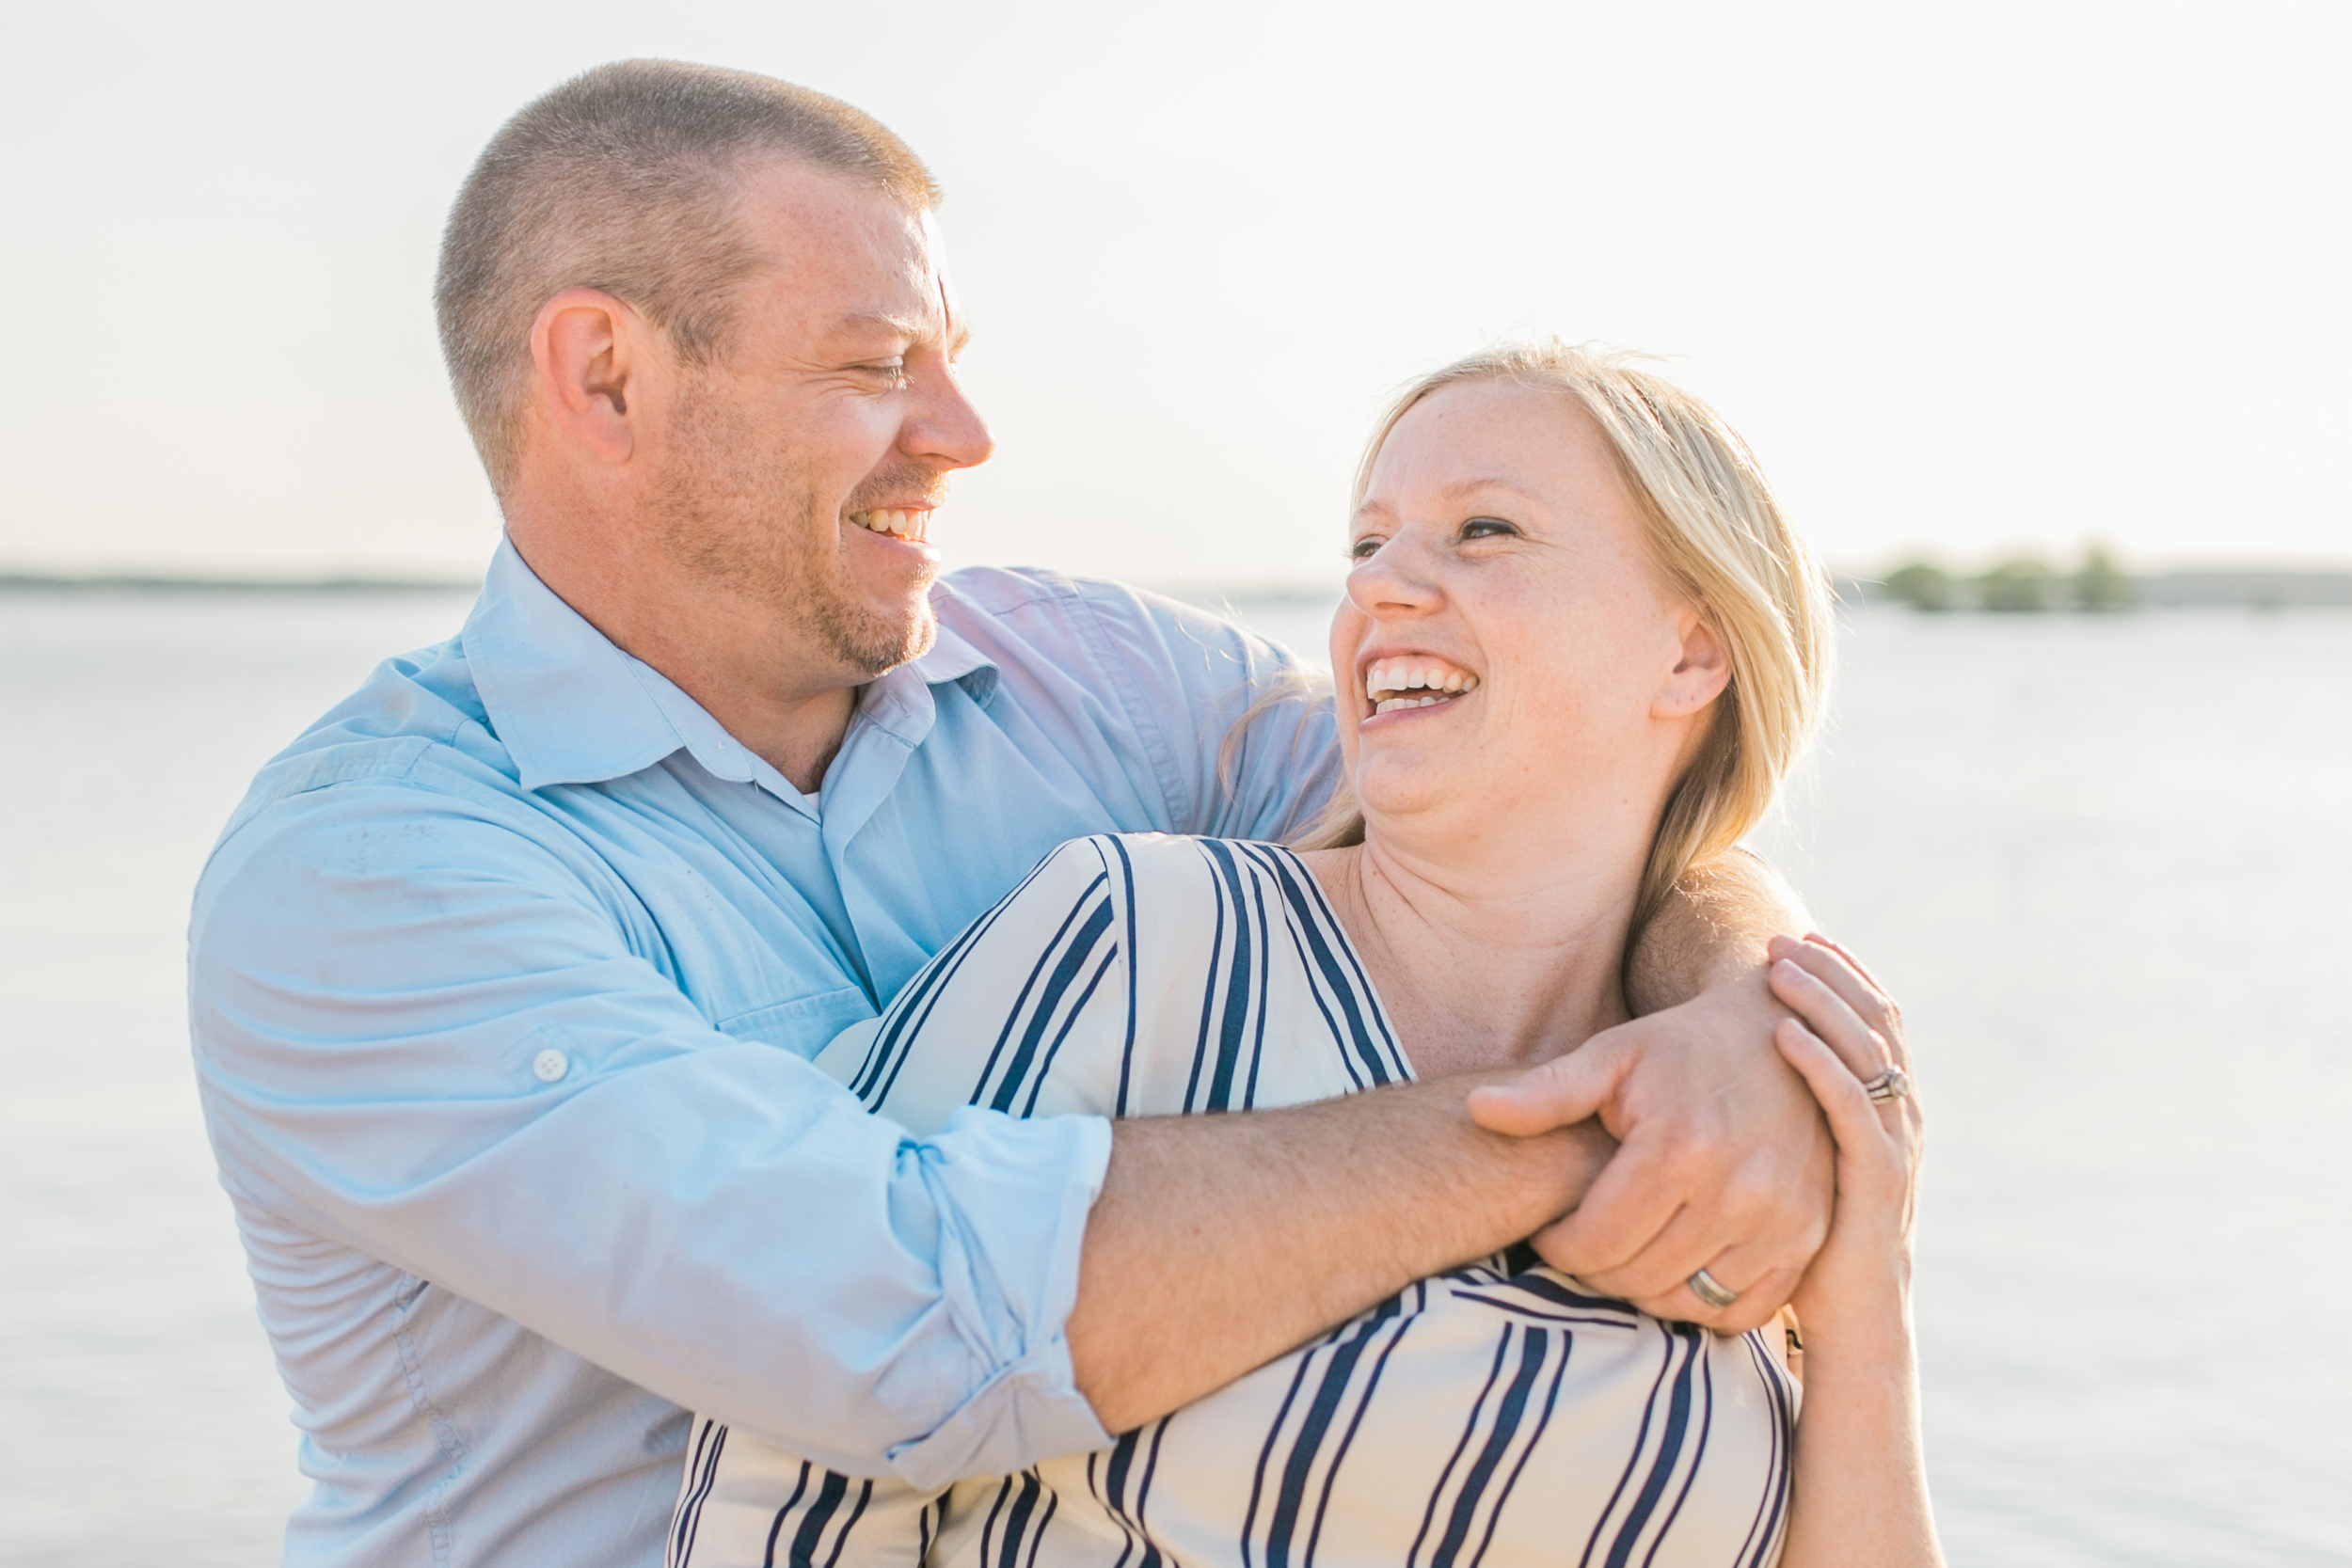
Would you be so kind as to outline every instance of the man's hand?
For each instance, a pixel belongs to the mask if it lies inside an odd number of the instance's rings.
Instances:
[[[1574,1213],[1536,1234],[1536,1249],[1552,1264],[1653,1314],[1735,1331],[1763,1324],[1788,1300],[1827,1232],[1833,1199],[1834,1148],[1811,1093],[1771,1044],[1773,1028],[1788,1013],[1768,990],[1768,972],[1760,968],[1686,1003],[1619,1026],[1509,1084],[1478,1089],[1469,1101],[1472,1117],[1493,1131],[1529,1136],[1596,1115],[1623,1146]],[[1874,986],[1855,1010],[1889,1041],[1899,1038],[1899,1013]],[[1711,1308],[1692,1293],[1686,1281],[1701,1267],[1740,1299],[1727,1307]],[[1776,936],[1771,956],[1801,960],[1804,944]]]

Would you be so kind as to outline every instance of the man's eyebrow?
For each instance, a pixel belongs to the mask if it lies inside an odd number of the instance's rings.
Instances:
[[[855,313],[844,319],[844,327],[880,328],[913,344],[937,341],[939,335],[937,325],[933,318],[882,311]],[[959,321],[955,336],[947,350],[950,358],[960,355],[971,340],[972,330],[968,324]]]
[[[884,311],[856,312],[844,318],[841,325],[847,328],[881,328],[893,336],[905,339],[912,342],[922,342],[935,338],[937,334],[936,325],[929,318]]]

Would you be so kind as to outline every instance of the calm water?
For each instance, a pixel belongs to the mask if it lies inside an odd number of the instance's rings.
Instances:
[[[1954,1561],[1995,1566],[2352,1563],[2352,1002],[2344,912],[2352,882],[2352,615],[1934,620],[1882,611],[1848,625],[1836,728],[1763,844],[1806,890],[1823,927],[1861,950],[1906,1004],[1932,1117],[1919,1286],[1935,1493]],[[296,1492],[292,1436],[205,1148],[186,1062],[180,969],[186,894],[213,834],[257,764],[388,652],[445,636],[466,609],[456,597],[0,599],[0,717],[20,763],[0,775],[0,1563],[213,1565],[274,1561],[277,1524]],[[1240,606],[1270,634],[1319,648],[1313,606]]]

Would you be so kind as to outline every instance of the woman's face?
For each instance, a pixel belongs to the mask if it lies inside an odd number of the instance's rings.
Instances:
[[[1371,828],[1478,834],[1514,818],[1523,837],[1530,807],[1581,834],[1614,819],[1650,825],[1697,738],[1702,715],[1728,676],[1721,644],[1696,607],[1653,561],[1639,514],[1597,424],[1567,394],[1500,381],[1456,384],[1422,400],[1395,425],[1379,453],[1349,538],[1354,568],[1332,629],[1331,650],[1350,774]]]

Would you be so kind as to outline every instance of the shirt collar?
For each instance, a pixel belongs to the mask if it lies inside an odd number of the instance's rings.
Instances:
[[[621,650],[540,580],[509,542],[501,540],[461,636],[469,668],[494,731],[515,761],[523,789],[602,782],[643,770],[683,748],[716,777],[740,782],[755,780],[798,800],[798,793],[659,671]],[[865,689],[859,713],[910,746],[921,743],[935,715],[930,686],[961,680],[976,701],[985,703],[994,687],[996,667],[970,642],[943,625],[933,648],[913,663],[887,672]],[[953,597],[944,584],[933,599]]]

